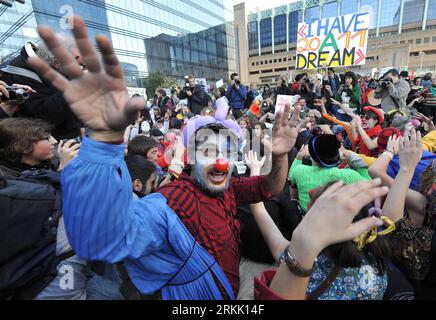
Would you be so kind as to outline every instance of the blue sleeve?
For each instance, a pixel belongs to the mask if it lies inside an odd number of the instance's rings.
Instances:
[[[399,163],[399,158],[397,154],[390,162],[387,169],[387,173],[391,178],[395,179],[398,173],[400,168]]]
[[[231,101],[231,97],[233,89],[232,85],[231,87],[230,85],[227,89],[226,94],[227,99],[230,101]]]
[[[85,138],[81,146],[78,158],[73,161],[63,170],[61,178],[63,195],[63,208],[65,224],[69,241],[78,256],[87,260],[95,260],[113,263],[127,258],[134,259],[158,249],[162,246],[167,231],[162,208],[153,202],[133,197],[130,174],[124,161],[124,146],[101,143]]]
[[[245,86],[241,85],[239,92],[242,98],[245,100],[247,96],[247,90]]]

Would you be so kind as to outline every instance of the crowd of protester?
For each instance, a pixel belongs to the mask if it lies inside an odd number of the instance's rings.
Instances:
[[[189,75],[183,84],[168,92],[159,87],[149,103],[141,96],[128,97],[121,66],[108,39],[102,36],[96,38],[98,55],[80,17],[73,17],[75,39],[57,36],[47,27],[40,27],[41,44],[25,43],[19,55],[1,68],[0,96],[0,298],[5,299],[183,299],[191,300],[222,299],[394,300],[436,299],[436,154],[436,132],[433,120],[436,114],[436,75],[428,74],[411,79],[406,72],[393,68],[369,75],[360,75],[350,71],[338,75],[333,68],[321,68],[316,75],[301,72],[292,79],[283,74],[275,86],[244,85],[237,73],[231,74],[228,85],[207,90],[196,84],[195,75]],[[277,95],[298,96],[294,104],[276,111]]]

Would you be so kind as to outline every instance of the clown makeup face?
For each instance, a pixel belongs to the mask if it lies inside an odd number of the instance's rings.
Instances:
[[[214,131],[206,129],[198,132],[196,137],[197,141],[202,141],[197,144],[195,161],[193,173],[196,181],[201,187],[205,191],[213,195],[218,195],[223,193],[228,188],[231,176],[237,157],[237,142],[230,137],[227,130],[222,130],[222,132],[216,133]]]

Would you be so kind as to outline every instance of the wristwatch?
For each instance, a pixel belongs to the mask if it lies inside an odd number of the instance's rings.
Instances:
[[[289,250],[289,245],[284,251],[283,262],[285,262],[289,269],[292,273],[299,277],[304,277],[304,278],[308,277],[313,273],[314,267],[313,265],[312,268],[308,269],[304,269],[293,256]]]

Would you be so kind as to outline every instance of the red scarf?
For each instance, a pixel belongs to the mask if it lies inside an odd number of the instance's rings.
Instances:
[[[362,154],[366,156],[370,156],[374,157],[378,156],[378,148],[372,150],[368,149],[363,140],[361,136],[362,135],[359,135],[356,140],[353,148],[357,153]],[[382,130],[381,126],[380,125],[376,125],[376,126],[368,130],[365,130],[366,133],[372,140],[377,137]]]

